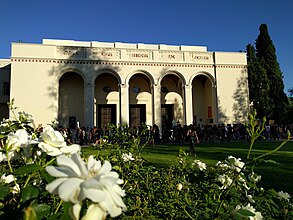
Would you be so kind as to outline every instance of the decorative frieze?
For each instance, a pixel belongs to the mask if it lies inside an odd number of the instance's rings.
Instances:
[[[153,60],[153,54],[151,50],[127,50],[126,53],[126,57],[127,55],[126,59],[129,60]]]
[[[120,59],[121,57],[121,51],[119,50],[103,48],[87,48],[88,54],[89,59],[99,60],[103,60]]]
[[[190,61],[198,63],[213,62],[213,58],[212,53],[198,52],[189,52],[189,59]]]
[[[87,53],[86,48],[78,47],[68,47],[60,46],[62,47],[57,47],[57,58],[64,59],[83,59],[87,58]]]
[[[183,62],[184,60],[184,54],[183,52],[171,51],[160,51],[158,52],[159,54],[159,60],[171,62],[177,61],[178,62]]]

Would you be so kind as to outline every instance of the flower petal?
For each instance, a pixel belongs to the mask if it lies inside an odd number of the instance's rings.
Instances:
[[[73,220],[79,220],[81,207],[81,203],[77,203],[73,205],[69,210],[69,214]]]
[[[93,219],[98,220],[102,220],[106,219],[106,213],[105,211],[100,205],[96,204],[91,204],[88,209],[86,215],[83,216],[81,220],[91,220]]]
[[[78,203],[78,197],[81,189],[80,186],[83,180],[82,180],[78,178],[71,178],[69,179],[68,179],[61,184],[58,189],[58,193],[61,199],[62,199],[65,201],[70,201],[73,203]]]
[[[87,198],[93,201],[93,202],[97,202],[97,203],[102,201],[105,200],[106,196],[106,194],[103,190],[99,189],[95,189],[91,188],[88,189],[84,188],[83,187],[82,192],[85,196]]]
[[[77,174],[75,175],[80,177],[82,174],[79,166],[75,162],[74,160],[73,162],[73,158],[70,158],[64,155],[61,155],[57,157],[57,163],[59,166],[66,167],[76,173]]]
[[[67,180],[67,178],[61,178],[57,179],[46,185],[46,190],[53,194],[58,195],[58,188],[63,182]]]
[[[75,177],[77,176],[75,172],[70,168],[66,167],[61,167],[49,166],[45,168],[47,169],[46,170],[51,176],[56,177]]]

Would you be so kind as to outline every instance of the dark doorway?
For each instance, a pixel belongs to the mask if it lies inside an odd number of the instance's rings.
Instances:
[[[109,124],[113,124],[116,125],[116,105],[114,104],[99,104],[98,107],[98,126],[99,128],[103,128],[108,127]]]
[[[69,119],[69,129],[76,129],[76,117],[74,116],[70,116]]]
[[[129,119],[130,126],[131,128],[136,127],[136,128],[140,127],[143,123],[146,123],[146,105],[144,104],[136,104],[134,105],[130,105],[130,112]]]
[[[162,126],[168,128],[168,130],[171,130],[172,128],[173,112],[174,105],[172,104],[162,104],[161,107]]]

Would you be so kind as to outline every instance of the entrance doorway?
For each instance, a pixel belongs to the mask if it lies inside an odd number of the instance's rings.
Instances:
[[[116,125],[116,105],[114,104],[99,104],[98,107],[98,128],[103,128],[108,127],[109,124],[113,124]]]
[[[133,128],[133,127],[137,128],[141,126],[142,124],[146,122],[146,105],[144,104],[133,104],[135,105],[130,105],[130,112],[129,117],[130,127]]]
[[[169,130],[173,129],[172,128],[173,112],[174,105],[172,104],[162,104],[161,107],[162,122],[162,126],[168,129]]]

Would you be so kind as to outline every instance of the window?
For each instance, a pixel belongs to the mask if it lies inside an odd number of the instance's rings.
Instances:
[[[8,96],[10,95],[10,86],[9,82],[3,82],[3,92],[2,90],[3,94],[3,95]]]

